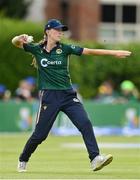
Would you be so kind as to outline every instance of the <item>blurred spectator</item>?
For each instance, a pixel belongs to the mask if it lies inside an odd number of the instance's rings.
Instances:
[[[130,81],[130,80],[126,80],[124,81],[120,84],[121,96],[120,101],[123,102],[133,101],[132,102],[138,101],[139,97],[139,94],[137,89],[133,82]]]
[[[99,86],[98,90],[98,94],[96,98],[94,99],[98,102],[105,103],[115,103],[116,101],[116,97],[117,99],[118,95],[114,89],[114,85],[112,81],[110,80],[108,80],[104,82]]]
[[[34,87],[36,83],[36,79],[34,77],[30,76],[24,79],[30,84],[30,85]]]
[[[26,79],[20,81],[19,83],[19,87],[17,88],[15,94],[16,92],[16,98],[20,100],[30,101],[34,100],[37,96],[36,97],[34,93],[35,91],[35,78],[31,77],[29,77],[25,78]]]
[[[11,92],[7,89],[5,85],[1,84],[0,85],[0,100],[7,101],[11,98]]]
[[[0,84],[0,99],[3,99],[4,98],[4,94],[6,90],[6,87],[2,84]]]
[[[25,79],[25,80],[28,84],[30,88],[31,94],[33,98],[37,98],[38,100],[38,91],[36,89],[36,79],[34,77],[30,76]]]

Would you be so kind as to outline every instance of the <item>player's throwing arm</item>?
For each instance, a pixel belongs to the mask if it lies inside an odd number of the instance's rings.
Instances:
[[[12,40],[12,44],[16,46],[16,47],[23,48],[23,44],[26,43],[30,43],[34,41],[33,38],[33,36],[30,36],[26,34],[21,34],[23,35],[15,36]]]

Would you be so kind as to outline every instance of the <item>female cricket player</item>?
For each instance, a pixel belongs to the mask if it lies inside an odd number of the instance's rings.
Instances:
[[[18,167],[18,171],[22,172],[26,171],[26,166],[32,153],[36,150],[37,146],[43,142],[46,139],[59,111],[63,111],[71,120],[81,133],[89,155],[89,157],[93,171],[99,170],[111,162],[113,158],[111,154],[104,156],[99,154],[99,150],[93,130],[92,125],[84,108],[82,104],[77,97],[76,93],[72,87],[71,80],[69,72],[69,58],[71,54],[78,55],[111,55],[120,58],[124,58],[130,55],[132,53],[128,51],[116,50],[92,49],[79,47],[79,46],[63,44],[60,41],[63,35],[63,31],[68,31],[68,26],[64,25],[59,21],[55,19],[51,19],[45,26],[44,31],[44,42],[37,44],[30,43],[32,38],[25,34],[17,36],[12,39],[12,43],[17,47],[22,48],[27,52],[31,53],[35,58],[37,67],[38,77],[38,85],[40,92],[40,105],[38,113],[37,118],[35,129],[31,136],[27,142],[19,158]]]

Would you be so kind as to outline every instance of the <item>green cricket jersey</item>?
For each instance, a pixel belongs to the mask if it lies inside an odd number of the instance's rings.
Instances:
[[[38,67],[37,69],[38,73],[38,88],[41,89],[45,89],[64,90],[69,89],[72,87],[71,82],[69,71],[69,57],[71,54],[80,55],[82,54],[83,48],[82,48],[78,46],[62,44],[63,43],[57,43],[56,47],[53,48],[49,53],[44,49],[43,49],[42,45],[38,45],[30,43],[31,44],[24,44],[23,46],[25,51],[29,52],[34,55],[34,56],[36,59]]]

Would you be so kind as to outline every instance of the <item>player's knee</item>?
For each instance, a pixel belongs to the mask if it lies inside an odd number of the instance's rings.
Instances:
[[[87,130],[85,131],[90,131],[92,129],[92,125],[90,121],[90,120],[87,119],[84,123],[81,124],[80,130],[81,132]]]

